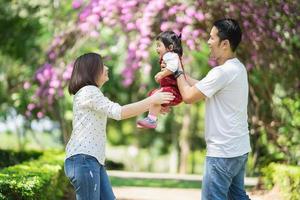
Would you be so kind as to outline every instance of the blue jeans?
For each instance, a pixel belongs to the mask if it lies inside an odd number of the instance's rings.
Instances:
[[[76,194],[76,200],[114,200],[116,199],[113,192],[108,176],[105,169],[103,165],[99,164],[99,163],[95,157],[87,155],[83,154],[78,154],[65,159],[65,173],[74,187]]]
[[[244,188],[244,182],[245,166],[247,162],[248,154],[240,156],[231,158],[206,157],[206,161],[205,168],[202,185],[202,200],[248,200],[250,199],[247,195]]]

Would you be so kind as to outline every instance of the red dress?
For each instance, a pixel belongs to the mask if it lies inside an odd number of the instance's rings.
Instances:
[[[166,104],[162,104],[163,107],[172,106],[178,105],[178,104],[182,102],[182,97],[180,93],[178,88],[176,79],[175,79],[174,75],[170,75],[161,79],[160,84],[160,88],[158,88],[154,89],[149,92],[148,96],[150,96],[158,90],[162,88],[163,93],[164,92],[168,92],[172,93],[175,97],[170,103]],[[161,58],[160,63],[161,65],[162,60]],[[181,63],[181,60],[180,61]]]

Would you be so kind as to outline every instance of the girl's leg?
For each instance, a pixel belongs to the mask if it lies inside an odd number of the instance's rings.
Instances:
[[[152,120],[156,121],[161,109],[161,105],[157,104],[154,105],[154,104],[150,106],[149,111],[148,118],[149,116]]]
[[[147,117],[141,120],[138,120],[137,123],[138,128],[148,128],[155,129],[157,125],[157,118],[159,114],[161,109],[161,105],[157,104],[153,105],[151,105],[149,109],[149,112]]]

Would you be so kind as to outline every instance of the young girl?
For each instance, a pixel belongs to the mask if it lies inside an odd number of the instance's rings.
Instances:
[[[119,120],[129,118],[141,114],[149,109],[150,105],[163,104],[168,103],[174,98],[171,93],[159,91],[144,100],[134,103],[122,106],[109,100],[99,89],[103,84],[109,80],[108,75],[108,68],[103,65],[101,56],[95,53],[89,53],[83,55],[76,59],[70,81],[69,86],[69,92],[74,95],[73,108],[73,129],[71,137],[66,147],[65,172],[76,192],[76,199],[79,200],[112,200],[116,199],[113,193],[109,179],[104,166],[105,157],[106,127],[107,117]]]
[[[173,31],[166,31],[159,34],[156,39],[156,46],[157,44],[156,50],[160,57],[160,64],[166,67],[161,67],[161,71],[155,75],[155,80],[160,84],[162,91],[171,92],[175,96],[174,100],[167,104],[158,105],[158,104],[150,106],[149,113],[147,117],[143,119],[137,121],[137,127],[144,128],[155,129],[157,125],[157,117],[161,109],[161,106],[166,107],[170,106],[174,106],[182,102],[182,98],[179,91],[174,73],[178,71],[178,67],[182,64],[181,60],[183,52],[181,44],[181,35],[177,36]],[[159,89],[155,89],[149,92],[150,97],[154,92]]]

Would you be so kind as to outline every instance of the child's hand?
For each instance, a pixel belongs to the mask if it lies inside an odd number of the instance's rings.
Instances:
[[[159,83],[161,81],[162,77],[161,73],[160,72],[156,74],[155,77],[154,77],[156,82]]]
[[[166,63],[163,61],[160,66],[162,67],[160,68],[165,68],[166,67]]]

